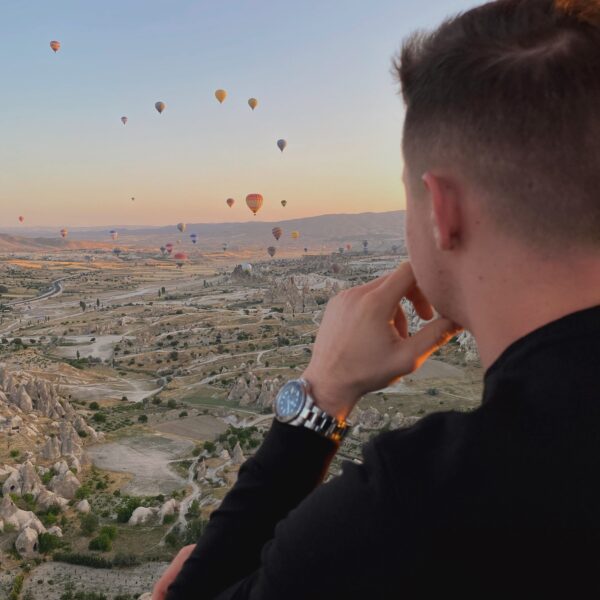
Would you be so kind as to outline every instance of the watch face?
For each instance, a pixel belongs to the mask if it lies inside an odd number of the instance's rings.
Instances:
[[[296,417],[300,412],[304,404],[305,394],[303,387],[298,381],[290,381],[283,386],[277,396],[275,404],[275,411],[277,416],[280,420],[289,421]]]

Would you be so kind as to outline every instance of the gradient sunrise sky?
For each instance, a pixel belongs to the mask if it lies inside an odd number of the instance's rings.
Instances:
[[[433,0],[423,4],[407,0],[190,1],[124,0],[40,0],[2,3],[0,69],[2,75],[0,173],[0,227],[14,227],[21,213],[29,226],[161,225],[177,222],[245,221],[253,218],[244,201],[246,193],[262,192],[266,202],[257,219],[273,220],[339,212],[387,211],[405,207],[401,178],[400,134],[404,110],[390,71],[390,59],[408,33],[417,28],[432,28],[446,16],[477,4],[459,0]],[[212,95],[217,88],[227,89],[228,99],[220,106]],[[283,155],[275,145],[278,138],[287,138],[288,146]],[[63,46],[56,55],[49,48],[50,40],[59,40]],[[251,95],[260,101],[254,113],[246,103]],[[161,116],[153,106],[159,99],[168,105]],[[224,204],[228,196],[237,199],[233,210]],[[125,127],[119,120],[124,114],[130,119]],[[280,199],[289,200],[285,209],[280,206]]]

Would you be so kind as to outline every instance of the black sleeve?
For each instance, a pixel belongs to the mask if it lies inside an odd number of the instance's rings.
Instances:
[[[261,552],[266,542],[273,537],[275,526],[321,482],[338,447],[337,443],[320,436],[307,429],[288,425],[274,419],[270,429],[255,455],[247,459],[240,467],[237,480],[220,505],[211,515],[205,531],[177,577],[169,588],[167,600],[202,599],[213,598],[236,582],[249,576],[259,568]]]
[[[383,548],[390,548],[383,538],[390,537],[389,517],[392,506],[389,490],[383,489],[385,478],[382,473],[382,464],[375,445],[369,442],[363,449],[364,463],[359,464],[346,460],[342,462],[342,474],[319,486],[283,519],[276,526],[273,538],[265,544],[261,553],[261,565],[248,576],[234,584],[217,596],[215,600],[313,600],[329,598],[356,598],[385,597],[372,594],[377,582],[382,580],[381,566],[390,563],[383,554]]]

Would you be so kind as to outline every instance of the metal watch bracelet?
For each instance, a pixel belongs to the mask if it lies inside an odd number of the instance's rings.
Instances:
[[[299,415],[289,423],[292,425],[299,425],[304,426],[332,440],[341,442],[350,430],[350,424],[346,421],[341,421],[330,415],[315,405],[313,398],[308,393],[305,405]]]

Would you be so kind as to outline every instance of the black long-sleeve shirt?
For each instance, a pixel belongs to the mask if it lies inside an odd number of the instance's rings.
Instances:
[[[274,421],[259,450],[240,467],[237,482],[211,516],[204,534],[169,590],[168,600],[199,599],[251,599],[255,600],[411,598],[456,593],[464,597],[477,593],[478,597],[533,598],[559,593],[565,598],[595,597],[600,591],[600,305],[555,320],[513,342],[485,372],[482,404],[470,412],[446,411],[429,414],[409,428],[380,433],[363,446],[363,464],[343,461],[342,474],[323,484],[323,478],[338,445],[306,429]]]

